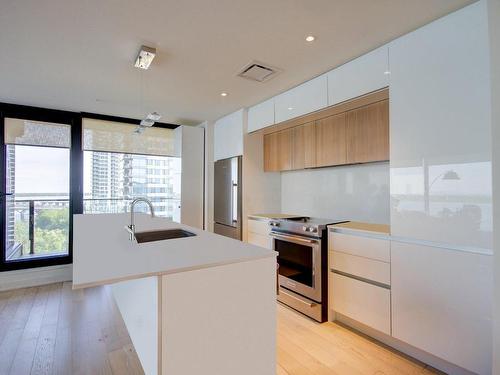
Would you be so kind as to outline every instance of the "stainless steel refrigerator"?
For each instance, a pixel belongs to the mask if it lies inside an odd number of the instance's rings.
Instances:
[[[241,240],[242,236],[242,214],[241,203],[242,199],[241,190],[241,156],[219,160],[215,162],[214,173],[214,232],[225,236]]]

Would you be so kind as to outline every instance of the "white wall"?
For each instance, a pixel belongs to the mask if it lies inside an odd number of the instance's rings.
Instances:
[[[281,209],[283,213],[304,215],[325,218],[338,219],[389,224],[390,219],[389,194],[389,162],[368,164],[293,171],[281,173]]]
[[[499,43],[500,37],[500,0],[488,0],[490,46],[492,90],[491,100],[492,104],[492,135],[493,145],[492,149],[493,173],[493,217],[494,235],[493,239],[494,249],[494,275],[495,279],[494,290],[494,325],[493,374],[500,374],[500,149],[499,145],[500,135],[500,102],[500,47]]]
[[[180,149],[182,161],[181,188],[181,223],[202,229],[203,228],[204,194],[204,127],[181,126],[175,129],[177,144],[176,143],[177,153],[180,143]]]
[[[247,215],[259,213],[281,213],[281,202],[280,198],[281,192],[281,180],[280,173],[276,172],[271,172],[267,173],[263,171],[263,136],[262,132],[247,134],[245,128],[244,137],[244,150],[242,166],[243,180],[243,213],[243,240],[246,241],[247,237]]]
[[[214,188],[214,123],[210,121],[206,121],[198,126],[205,128],[205,188],[204,217],[205,230],[213,232],[214,221],[213,216],[214,194],[213,186]]]
[[[64,265],[20,270],[4,272],[0,272],[0,291],[41,285],[72,280],[72,264]]]

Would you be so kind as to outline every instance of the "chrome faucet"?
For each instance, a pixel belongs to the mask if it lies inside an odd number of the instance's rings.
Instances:
[[[149,206],[151,217],[155,217],[154,207],[153,206],[151,201],[145,198],[140,197],[133,200],[130,205],[130,225],[127,226],[126,229],[129,233],[129,240],[134,241],[135,237],[135,233],[134,214],[134,208],[137,203],[142,202],[146,203]]]

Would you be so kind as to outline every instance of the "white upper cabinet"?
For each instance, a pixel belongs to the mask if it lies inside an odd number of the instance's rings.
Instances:
[[[392,335],[400,340],[475,373],[482,374],[491,374],[492,344],[492,280],[493,276],[492,263],[492,256],[463,252],[434,247],[394,242],[391,242]]]
[[[327,107],[328,103],[327,96],[327,76],[325,74],[304,83],[275,97],[275,122],[278,123]]]
[[[266,127],[274,124],[274,98],[271,98],[248,109],[248,132],[252,132]]]
[[[491,120],[489,46],[487,10],[485,1],[480,1],[425,26],[392,42],[390,46],[390,154],[391,232],[393,236],[422,240],[478,251],[491,252],[492,242]]]
[[[389,75],[388,46],[383,46],[349,62],[327,73],[328,77],[328,105],[333,105],[383,88],[389,86]]]
[[[216,121],[214,127],[214,159],[215,161],[241,155],[243,154],[243,123],[244,109],[242,109],[226,116]]]

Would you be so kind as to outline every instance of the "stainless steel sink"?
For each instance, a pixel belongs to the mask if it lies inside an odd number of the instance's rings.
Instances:
[[[196,236],[196,234],[182,229],[171,229],[167,230],[162,230],[139,232],[135,232],[135,238],[138,244],[139,243],[152,242],[157,241],[180,238]]]

